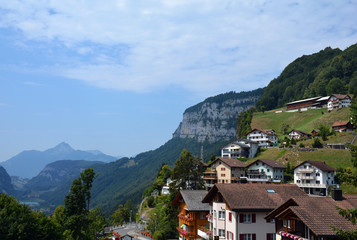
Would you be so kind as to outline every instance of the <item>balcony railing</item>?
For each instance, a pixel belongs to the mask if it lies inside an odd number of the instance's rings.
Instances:
[[[308,169],[301,169],[297,172],[302,173],[313,173],[314,171],[315,170],[310,168]]]
[[[206,179],[217,179],[217,176],[215,175],[204,175],[203,178]]]
[[[307,184],[302,183],[298,183],[296,184],[298,187],[302,187],[315,188],[325,188],[328,186],[325,184],[315,184],[307,183],[309,184],[305,183]]]
[[[185,230],[178,227],[175,228],[180,232],[178,233],[182,233],[181,234],[186,236],[190,233],[189,232]]]
[[[183,220],[188,222],[192,222],[193,220],[193,218],[188,217],[190,216],[185,216],[181,214],[180,214],[176,216],[179,216],[177,217]]]

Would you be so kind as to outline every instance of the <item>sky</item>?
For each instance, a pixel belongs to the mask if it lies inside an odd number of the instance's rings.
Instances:
[[[127,0],[94,1],[90,0],[0,0],[0,161],[4,161],[25,150],[45,150],[65,141],[75,149],[86,150],[98,150],[113,156],[134,156],[139,153],[157,148],[169,140],[181,121],[185,109],[202,101],[208,97],[231,91],[247,91],[266,86],[273,79],[279,75],[285,66],[300,56],[315,53],[329,46],[343,50],[357,41],[357,0],[303,0],[299,1],[281,0]]]

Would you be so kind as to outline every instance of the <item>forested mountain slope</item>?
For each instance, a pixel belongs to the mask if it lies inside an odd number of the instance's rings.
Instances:
[[[316,96],[325,96],[334,93],[353,93],[357,87],[357,43],[344,50],[334,49],[328,47],[315,54],[301,56],[287,66],[279,76],[271,81],[266,88],[263,95],[256,105],[259,110],[264,106],[266,110],[282,107],[288,102]]]

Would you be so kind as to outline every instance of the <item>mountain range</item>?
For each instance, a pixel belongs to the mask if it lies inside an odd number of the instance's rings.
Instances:
[[[5,161],[0,163],[0,165],[4,167],[10,176],[18,176],[24,178],[30,178],[34,177],[39,174],[42,169],[48,164],[58,160],[84,160],[95,161],[110,162],[118,159],[112,156],[107,155],[95,150],[94,151],[90,151],[74,150],[68,143],[62,142],[56,146],[45,151],[29,150],[23,151],[17,155]]]

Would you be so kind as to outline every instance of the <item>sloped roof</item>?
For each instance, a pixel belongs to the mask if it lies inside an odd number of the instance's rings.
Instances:
[[[321,96],[317,97],[316,97],[305,99],[299,100],[292,102],[287,103],[286,105],[290,105],[300,103],[312,101],[314,101],[321,98]]]
[[[293,170],[297,168],[306,163],[308,163],[312,165],[325,172],[330,171],[335,171],[336,169],[329,166],[324,162],[320,161],[314,161],[309,160],[305,161],[293,168]]]
[[[208,193],[205,197],[202,202],[209,203],[214,195],[219,192],[230,209],[238,211],[270,211],[274,209],[286,201],[290,198],[294,196],[304,196],[307,194],[294,184],[238,184],[216,184]],[[269,192],[266,190],[271,190],[274,192]]]
[[[350,99],[352,98],[348,95],[338,94],[333,94],[330,96],[335,96],[337,98],[341,100],[346,98],[347,97],[351,98]]]
[[[286,167],[273,160],[267,159],[257,159],[257,160],[248,165],[247,167],[251,167],[250,166],[255,164],[255,163],[260,161],[273,168],[280,168],[285,169]]]
[[[300,134],[300,135],[304,135],[311,136],[311,134],[298,130],[294,129],[292,130],[288,133],[288,135],[292,132],[294,131]]]
[[[245,163],[234,158],[217,158],[216,160],[212,162],[209,166],[211,166],[214,162],[218,161],[218,160],[223,162],[227,164],[230,167],[239,167],[244,168],[248,166]]]
[[[251,133],[257,130],[258,131],[262,132],[268,135],[273,135],[269,132],[271,131],[274,131],[274,132],[273,134],[277,136],[277,133],[276,135],[274,130],[275,129],[261,129],[255,128],[253,129],[244,135],[246,136]]]
[[[287,215],[294,215],[300,219],[311,230],[318,236],[334,236],[336,233],[330,228],[333,226],[345,230],[356,230],[357,227],[340,215],[336,207],[343,208],[357,208],[357,195],[346,195],[342,201],[336,201],[329,197],[312,197],[308,196],[300,197],[294,197],[289,200],[268,214],[267,218],[280,218]]]
[[[348,121],[338,121],[340,122],[335,122],[332,126],[332,127],[345,126],[350,122]]]
[[[180,190],[180,191],[173,201],[174,205],[182,196],[182,198],[186,205],[188,210],[191,211],[209,211],[209,204],[207,203],[202,203],[202,199],[205,197],[208,192],[205,190]]]

